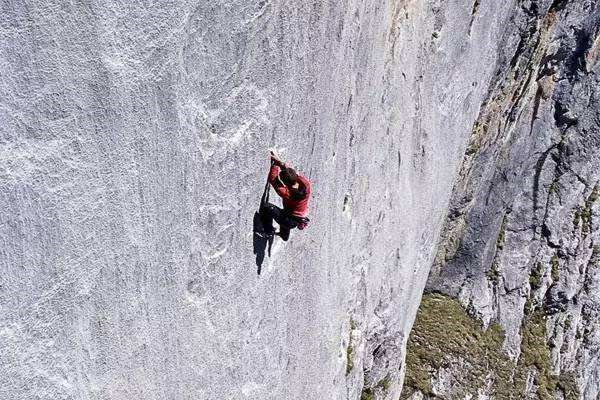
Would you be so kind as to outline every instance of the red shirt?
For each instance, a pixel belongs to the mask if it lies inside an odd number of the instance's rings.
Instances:
[[[278,166],[272,165],[269,174],[269,182],[274,188],[277,193],[282,199],[284,210],[297,217],[306,217],[308,214],[308,203],[311,192],[311,186],[309,180],[298,174],[298,178],[300,189],[304,189],[305,195],[302,199],[294,199],[290,191],[278,178],[281,168]]]

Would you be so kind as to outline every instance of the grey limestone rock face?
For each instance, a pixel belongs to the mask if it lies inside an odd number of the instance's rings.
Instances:
[[[539,387],[540,378],[534,378],[524,387],[514,384],[515,398],[538,398],[597,399],[600,394],[599,299],[600,235],[598,227],[600,178],[600,122],[598,118],[600,95],[600,65],[597,61],[599,48],[600,8],[596,1],[552,2],[524,2],[512,21],[520,32],[518,46],[505,48],[487,99],[483,104],[471,137],[454,190],[448,216],[426,291],[442,293],[458,300],[471,316],[481,321],[485,327],[498,323],[505,333],[503,351],[516,362],[526,359],[524,333],[537,317],[542,319],[545,346],[543,352],[548,352],[548,376],[560,382],[543,393]],[[453,389],[447,388],[434,395],[453,399]]]
[[[547,221],[545,228],[530,230],[544,246],[538,257],[545,262],[559,249],[560,281],[549,294],[556,308],[550,327],[559,326],[566,314],[575,316],[570,329],[559,331],[556,340],[572,350],[552,353],[555,368],[596,366],[597,346],[571,337],[597,319],[593,271],[570,260],[589,261],[598,207],[591,202],[598,124],[587,103],[595,101],[597,44],[596,3],[539,4],[539,14],[557,7],[555,24],[566,30],[552,53],[524,38],[530,17],[522,1],[288,1],[274,0],[57,2],[6,0],[0,14],[0,372],[0,398],[13,399],[396,399],[400,394],[406,344],[446,216],[474,124],[482,119],[482,106],[500,84],[498,73],[513,49],[519,49],[518,66],[530,59],[537,71],[545,55],[554,55],[556,81],[548,81],[531,127],[540,138],[518,156],[529,161],[534,148],[552,149],[531,184],[537,182],[534,221]],[[309,227],[286,243],[276,240],[259,276],[252,251],[252,218],[261,195],[267,168],[267,149],[272,146],[314,183]],[[455,284],[464,299],[477,297],[482,315],[497,315],[485,296],[523,302],[523,297],[500,296],[492,288],[474,296],[470,278]],[[568,243],[561,232],[567,210],[559,200],[581,209],[579,224]],[[511,132],[527,126],[531,80],[519,104]],[[517,242],[517,202],[506,222],[506,245]],[[578,376],[591,395],[597,392],[597,377],[592,367]],[[527,215],[527,190],[517,181],[512,190]],[[554,203],[541,195],[555,176],[557,180]],[[478,213],[494,216],[491,231],[498,231],[503,213],[493,210]],[[550,281],[546,275],[533,295],[540,303]],[[503,272],[503,282],[519,292],[519,282]],[[519,322],[518,316],[504,319],[507,329]],[[502,254],[519,256],[515,247]]]
[[[1,15],[0,146],[0,380],[3,399],[356,399],[370,390],[380,399],[399,395],[405,344],[421,296],[462,154],[494,69],[503,26],[514,4],[484,4],[476,11],[471,1],[325,2],[242,1],[97,2],[5,1]],[[289,243],[276,241],[258,276],[252,247],[252,218],[264,184],[269,146],[284,148],[283,156],[314,182],[310,229],[294,233]]]

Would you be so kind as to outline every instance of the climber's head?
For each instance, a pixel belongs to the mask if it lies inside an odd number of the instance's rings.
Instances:
[[[296,200],[303,200],[306,196],[306,189],[298,177],[297,172],[293,169],[288,167],[282,170],[280,174],[280,179],[289,190],[292,198]]]
[[[281,181],[285,184],[286,187],[291,188],[298,185],[297,184],[298,180],[298,176],[296,172],[293,168],[287,168],[283,169],[280,173],[280,177]]]

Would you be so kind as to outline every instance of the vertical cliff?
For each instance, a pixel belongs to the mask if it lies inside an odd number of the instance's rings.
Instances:
[[[487,324],[499,322],[489,343],[509,349],[520,342],[521,315],[504,306],[510,303],[522,311],[528,298],[532,315],[553,310],[546,326],[558,343],[548,356],[553,375],[572,370],[581,390],[596,391],[594,369],[594,339],[581,331],[596,318],[593,268],[597,183],[597,117],[589,110],[596,100],[597,6],[593,3],[456,0],[343,1],[223,0],[202,3],[187,0],[75,2],[6,0],[0,17],[0,217],[0,397],[14,399],[397,399],[401,391],[406,343],[436,251],[443,256],[430,280],[430,288],[457,297]],[[252,218],[264,185],[269,146],[282,148],[282,156],[314,182],[310,227],[284,243],[278,239],[258,276],[252,247]],[[534,264],[523,261],[515,274],[503,257],[528,259],[529,252],[536,253]],[[540,263],[539,285],[526,285],[536,263]],[[461,256],[485,254],[480,264]],[[525,247],[525,234],[535,239]]]
[[[568,2],[525,2],[517,10],[507,31],[520,36],[517,48],[504,48],[486,100],[482,105],[464,156],[432,272],[409,346],[409,371],[403,398],[468,398],[597,399],[600,392],[599,314],[600,242],[598,225],[600,178],[599,90],[600,8],[594,1]]]

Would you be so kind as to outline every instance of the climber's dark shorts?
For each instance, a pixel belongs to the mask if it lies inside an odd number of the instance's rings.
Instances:
[[[285,241],[289,240],[290,230],[296,228],[302,220],[297,217],[288,214],[285,210],[278,207],[272,204],[268,203],[263,207],[264,213],[264,222],[267,227],[272,227],[272,221],[275,220],[279,224],[280,228],[279,236]]]

